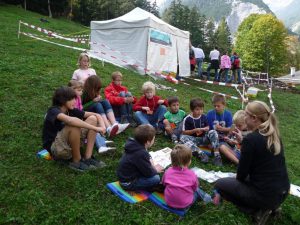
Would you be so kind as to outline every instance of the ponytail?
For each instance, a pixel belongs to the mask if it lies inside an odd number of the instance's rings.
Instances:
[[[246,110],[250,112],[251,114],[256,116],[262,123],[259,125],[258,129],[260,134],[266,137],[267,137],[267,147],[270,151],[274,152],[275,156],[279,154],[281,150],[280,133],[279,134],[278,124],[276,116],[272,113],[269,107],[266,103],[259,101],[253,101],[247,105]]]

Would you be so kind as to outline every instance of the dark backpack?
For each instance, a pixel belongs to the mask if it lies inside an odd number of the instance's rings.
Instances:
[[[240,68],[240,59],[237,57],[236,57],[233,62],[232,65],[233,69],[237,69]]]

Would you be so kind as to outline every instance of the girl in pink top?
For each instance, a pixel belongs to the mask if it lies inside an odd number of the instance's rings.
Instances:
[[[179,144],[174,147],[171,153],[171,157],[172,165],[165,173],[162,179],[162,182],[165,187],[164,194],[165,200],[168,206],[178,209],[184,209],[188,208],[198,199],[202,200],[206,203],[212,202],[215,204],[219,204],[218,200],[221,197],[217,196],[217,198],[212,199],[211,196],[206,193],[197,186],[199,186],[198,179],[195,173],[187,167],[191,164],[192,151],[184,145]]]
[[[82,110],[83,110],[83,108],[81,98],[82,93],[83,89],[83,84],[81,82],[74,80],[70,80],[68,84],[68,86],[72,88],[75,92],[77,97],[76,96],[75,108]]]
[[[90,61],[90,59],[87,53],[84,52],[79,55],[77,66],[78,64],[79,68],[80,69],[75,70],[72,77],[72,80],[76,80],[82,82],[82,84],[84,84],[86,80],[89,76],[96,75],[95,69],[89,68],[91,66]]]
[[[231,67],[231,61],[229,55],[228,57],[228,52],[225,53],[225,54],[221,56],[221,62],[219,74],[218,81],[220,81],[221,76],[222,78],[222,74],[224,71],[225,75],[225,82],[227,83],[229,81],[228,74]]]

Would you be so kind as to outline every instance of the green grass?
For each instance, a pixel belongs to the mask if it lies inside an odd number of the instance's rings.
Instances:
[[[76,67],[76,63],[79,52],[72,50],[33,40],[22,35],[18,41],[17,37],[18,23],[20,19],[30,23],[66,34],[86,32],[87,28],[65,20],[59,20],[49,19],[50,23],[42,23],[38,20],[43,16],[34,13],[26,12],[19,8],[0,4],[0,53],[1,57],[0,66],[0,161],[0,224],[177,224],[251,224],[251,218],[238,211],[231,203],[225,202],[219,207],[204,205],[200,202],[191,208],[184,220],[178,222],[178,217],[156,207],[150,202],[133,205],[122,202],[105,188],[105,184],[117,180],[115,170],[122,153],[125,140],[133,130],[129,130],[115,138],[117,150],[114,154],[99,157],[109,165],[101,170],[80,174],[54,162],[37,159],[35,155],[41,147],[41,133],[44,115],[51,102],[53,91],[58,87],[67,83]],[[282,137],[285,147],[287,165],[291,182],[300,185],[300,159],[298,138],[300,134],[299,103],[299,95],[274,90],[273,97],[279,119]],[[103,68],[101,62],[92,60],[93,65],[103,82],[104,86],[110,82],[110,73],[119,69],[124,75],[124,82],[135,95],[140,96],[140,88],[143,82],[151,78],[138,75],[130,71],[106,64]],[[210,85],[195,84],[191,86],[175,85],[161,81],[161,83],[176,88],[178,92],[162,91],[156,91],[159,95],[166,97],[172,95],[179,95],[183,109],[188,112],[189,99],[193,97],[201,97],[206,103],[205,112],[212,107],[210,102],[211,94],[197,90],[196,86],[212,89]],[[272,224],[299,224],[300,218],[300,199],[289,195],[283,206],[283,215]],[[165,137],[157,137],[152,151],[167,146],[173,147]],[[228,108],[234,112],[240,108],[240,103],[235,100],[228,100]],[[213,87],[214,90],[237,95],[232,88]],[[195,159],[192,166],[197,166],[209,170],[214,168],[211,164],[203,166]],[[208,193],[212,190],[212,185],[201,180],[201,184]],[[222,170],[227,171],[234,171],[235,167],[227,163]],[[267,100],[266,93],[259,93],[258,99]]]

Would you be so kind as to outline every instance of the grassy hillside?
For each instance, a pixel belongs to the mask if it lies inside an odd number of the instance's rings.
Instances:
[[[49,19],[50,23],[40,23],[41,16],[12,6],[0,5],[0,53],[1,57],[0,66],[0,188],[0,224],[152,224],[251,224],[250,218],[240,212],[231,203],[225,202],[219,207],[204,204],[200,202],[191,208],[185,219],[179,222],[177,217],[156,207],[150,202],[133,205],[122,202],[105,188],[105,184],[116,180],[115,170],[122,153],[124,141],[132,133],[130,129],[114,139],[118,150],[111,155],[96,156],[106,162],[108,166],[101,170],[80,174],[72,171],[66,167],[52,161],[39,160],[35,156],[37,150],[41,149],[41,132],[44,115],[51,102],[52,93],[58,87],[67,83],[76,67],[76,62],[79,52],[38,41],[22,36],[17,40],[18,21],[21,20],[65,34],[87,32],[87,28],[64,20]],[[300,120],[298,114],[300,110],[299,95],[274,91],[274,101],[279,119],[282,136],[285,147],[287,164],[290,178],[293,183],[300,185],[300,156],[299,152]],[[107,64],[103,67],[99,61],[92,61],[93,66],[105,85],[109,84],[111,71],[120,70],[124,75],[124,84],[128,86],[131,92],[139,97],[141,84],[150,78]],[[162,82],[161,83],[176,88],[178,92],[164,91],[156,91],[162,96],[179,95],[181,102],[182,108],[188,111],[189,98],[200,97],[204,99],[206,103],[205,112],[212,107],[210,102],[211,94],[199,90],[195,87],[200,85],[205,88],[212,89],[209,85],[195,84],[189,87]],[[297,224],[300,220],[300,199],[290,196],[283,205],[283,215],[273,224]],[[159,136],[151,150],[173,145],[166,138]],[[228,108],[234,112],[240,108],[240,103],[234,100],[228,100]],[[235,90],[214,86],[214,90],[236,95]],[[194,159],[192,166],[197,166],[208,170],[216,168],[210,164],[204,166]],[[209,193],[213,186],[201,180],[201,185]],[[221,171],[235,171],[235,167],[227,163]],[[258,99],[267,100],[267,96],[261,92]]]

